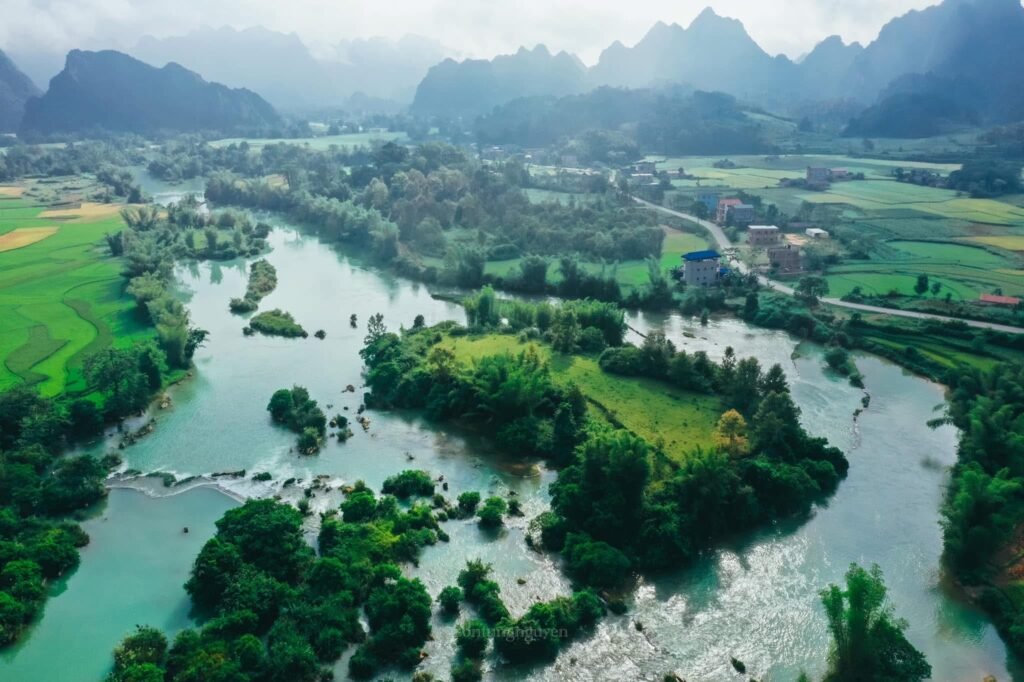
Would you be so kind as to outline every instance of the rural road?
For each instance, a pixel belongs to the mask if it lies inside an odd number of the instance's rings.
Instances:
[[[988,322],[957,318],[927,313],[894,309],[848,302],[835,298],[821,298],[822,303],[852,310],[923,320],[933,320],[943,322],[962,322],[971,327],[1015,334],[1024,334],[1024,328]],[[647,208],[696,223],[708,231],[715,240],[722,252],[728,252],[735,247],[722,229],[716,224],[689,214],[667,208],[633,196],[634,201]],[[757,274],[758,280],[766,288],[789,295],[796,295],[793,288],[773,281],[763,275]],[[751,269],[744,263],[730,256],[730,265],[742,273],[747,274]]]

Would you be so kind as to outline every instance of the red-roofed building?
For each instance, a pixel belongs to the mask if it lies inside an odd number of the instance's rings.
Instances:
[[[735,206],[743,205],[743,201],[737,198],[720,199],[717,206],[716,222],[723,225],[726,223],[729,209]]]
[[[994,305],[1012,307],[1020,305],[1022,299],[1015,297],[990,294],[980,294],[979,303],[983,305]]]

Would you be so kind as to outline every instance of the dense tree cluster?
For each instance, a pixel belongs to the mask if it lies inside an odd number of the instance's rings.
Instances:
[[[254,262],[250,266],[249,279],[244,297],[231,299],[229,306],[232,312],[241,313],[255,311],[261,300],[275,289],[277,285],[276,268],[263,258]]]
[[[367,384],[372,390],[367,404],[382,408],[397,407],[424,409],[436,419],[471,417],[491,431],[500,446],[511,451],[560,458],[568,456],[581,437],[587,404],[577,388],[556,385],[546,364],[534,349],[529,348],[517,355],[499,355],[482,358],[471,367],[461,365],[450,350],[437,343],[444,337],[438,329],[407,330],[402,336],[387,332],[368,342],[361,353],[368,367]]]
[[[970,584],[984,582],[995,568],[993,560],[998,552],[1012,543],[1024,518],[1024,367],[1018,364],[999,364],[987,372],[965,367],[948,374],[947,381],[951,389],[948,418],[960,431],[957,463],[954,469],[943,510],[944,547],[946,559],[959,579]],[[1024,613],[1000,591],[992,589],[985,592],[981,600],[994,615],[1009,644],[1017,651],[1024,651]]]
[[[430,142],[412,150],[388,142],[353,166],[349,158],[329,152],[306,152],[299,166],[294,159],[283,159],[260,165],[258,173],[214,174],[207,185],[206,196],[213,201],[282,211],[316,227],[326,239],[360,242],[388,261],[399,256],[398,242],[420,253],[446,257],[444,276],[466,286],[479,286],[480,282],[464,282],[465,275],[459,276],[458,263],[464,251],[480,250],[485,259],[509,259],[531,254],[550,256],[582,254],[592,259],[621,260],[659,256],[664,235],[651,213],[624,205],[612,194],[581,205],[565,205],[555,202],[531,203],[521,188],[530,184],[530,175],[513,161],[498,170],[482,166],[456,148]],[[272,170],[287,176],[284,185],[270,182],[262,176]],[[242,182],[237,174],[252,178]]]
[[[715,437],[719,445],[710,451],[697,448],[679,464],[652,466],[656,448],[626,431],[616,431],[587,418],[585,399],[577,388],[559,386],[532,345],[518,354],[484,356],[465,367],[443,342],[447,335],[463,331],[444,324],[435,328],[380,334],[363,348],[371,402],[378,406],[424,408],[431,417],[470,420],[490,433],[498,444],[512,451],[546,456],[566,465],[551,488],[553,510],[540,521],[542,539],[547,548],[562,551],[568,572],[581,583],[609,588],[620,584],[633,570],[674,566],[691,558],[722,536],[786,515],[806,511],[814,502],[833,492],[849,467],[845,455],[822,439],[809,436],[802,427],[781,366],[764,371],[755,358],[738,360],[730,349],[721,363],[714,363],[704,354],[679,352],[660,334],[651,334],[639,348],[630,345],[607,348],[599,360],[605,371],[632,376],[644,376],[720,397],[724,414]],[[486,290],[468,305],[477,324],[500,319],[500,306]],[[590,319],[608,321],[621,345],[621,319],[605,304],[585,303],[599,313]],[[485,525],[501,519],[501,513],[479,512]],[[547,304],[518,304],[536,316]],[[556,324],[548,339],[556,349],[561,342]],[[572,304],[561,315],[575,318]]]
[[[143,627],[117,648],[111,682],[150,680],[187,681],[205,679],[262,682],[311,682],[322,679],[327,666],[337,660],[350,644],[360,645],[349,660],[349,674],[356,679],[372,678],[385,666],[414,667],[421,659],[420,651],[430,634],[431,598],[419,580],[404,578],[397,562],[414,561],[423,546],[435,543],[442,533],[429,507],[417,504],[402,512],[393,496],[377,497],[359,481],[342,504],[343,521],[332,511],[323,519],[315,552],[303,537],[302,514],[288,505],[271,500],[251,500],[225,514],[217,523],[217,535],[207,542],[196,560],[186,587],[195,606],[210,617],[201,628],[181,631],[170,646],[157,631]],[[359,619],[365,614],[368,633]]]
[[[92,505],[107,494],[103,482],[107,474],[107,465],[90,456],[58,456],[67,443],[94,436],[103,426],[102,413],[92,402],[82,399],[62,403],[43,398],[28,388],[16,388],[0,394],[0,647],[14,642],[43,605],[47,595],[47,583],[79,564],[78,548],[88,543],[88,537],[77,524],[60,520],[62,516]]]
[[[301,454],[314,454],[318,452],[326,434],[327,419],[317,402],[311,398],[307,389],[297,385],[290,389],[280,389],[273,394],[267,407],[274,422],[285,426],[299,435],[298,447]]]
[[[829,668],[822,682],[887,682],[891,681],[914,682],[930,679],[932,670],[925,657],[904,637],[908,624],[895,616],[887,598],[887,592],[880,569],[876,564],[869,571],[853,563],[845,575],[845,590],[834,584],[821,592],[832,640],[829,658]]]

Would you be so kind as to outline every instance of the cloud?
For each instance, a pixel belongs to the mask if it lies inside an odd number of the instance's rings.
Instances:
[[[520,45],[546,44],[550,49],[575,52],[588,62],[594,62],[602,49],[616,39],[632,45],[658,20],[688,25],[709,0],[486,0],[392,0],[386,3],[353,0],[173,0],[0,0],[0,47],[16,53],[38,51],[64,52],[72,48],[129,48],[144,34],[163,36],[178,34],[203,26],[230,26],[241,28],[260,25],[279,31],[298,33],[309,44],[330,45],[342,39],[381,35],[396,38],[409,32],[435,38],[467,55],[486,57],[513,51]],[[711,3],[718,14],[741,19],[752,36],[770,53],[785,53],[795,58],[827,35],[838,34],[848,41],[870,42],[888,20],[907,11],[935,4],[935,0],[717,0]]]

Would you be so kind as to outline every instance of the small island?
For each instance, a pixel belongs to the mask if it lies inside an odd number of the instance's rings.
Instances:
[[[301,325],[297,323],[292,315],[279,309],[270,310],[258,314],[251,319],[248,328],[266,335],[294,338],[307,338],[308,334]]]

